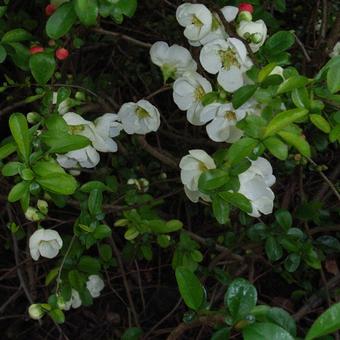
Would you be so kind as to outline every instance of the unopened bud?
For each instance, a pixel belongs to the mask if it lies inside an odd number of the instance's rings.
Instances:
[[[27,119],[28,123],[32,124],[36,124],[37,123],[41,120],[41,116],[36,112],[29,112],[27,115]]]
[[[44,200],[38,200],[37,202],[37,206],[41,213],[43,213],[45,216],[48,212],[48,203]]]
[[[43,317],[45,313],[43,309],[40,304],[31,304],[28,309],[28,313],[31,318],[35,320],[38,320],[42,318]]]
[[[25,215],[26,219],[33,222],[37,222],[41,220],[42,218],[42,216],[41,215],[37,209],[32,207],[28,207],[28,208],[25,213]]]
[[[252,21],[252,14],[250,12],[246,11],[243,11],[239,13],[237,17],[237,22],[246,21]]]
[[[129,222],[128,221],[127,219],[120,219],[118,220],[114,223],[115,228],[116,227],[122,227],[127,226]]]

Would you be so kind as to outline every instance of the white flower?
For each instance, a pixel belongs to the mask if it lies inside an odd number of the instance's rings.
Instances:
[[[118,113],[122,123],[124,131],[130,134],[146,134],[153,131],[157,131],[160,125],[160,114],[157,108],[148,101],[143,99],[135,103],[131,102],[123,104]]]
[[[227,92],[233,92],[244,85],[244,74],[251,66],[251,62],[247,55],[247,51],[245,45],[239,39],[233,38],[228,38],[227,40],[219,39],[213,41],[207,44],[201,49],[200,56],[200,61],[204,69],[211,74],[218,74],[217,81]]]
[[[332,51],[329,55],[331,58],[337,56],[339,56],[340,54],[340,41],[338,41],[335,45]]]
[[[86,281],[86,286],[90,293],[93,298],[99,297],[100,296],[100,292],[104,289],[104,281],[97,275],[90,275],[87,282]]]
[[[270,188],[275,182],[276,180],[275,176],[273,176],[273,171],[270,163],[265,159],[260,157],[256,160],[251,162],[251,166],[244,172],[239,175],[240,187],[239,192],[249,199],[252,205],[252,212],[248,215],[255,217],[259,217],[262,213],[266,215],[271,213],[273,209],[273,203],[275,196],[273,192]]]
[[[65,302],[64,308],[63,309],[67,311],[70,310],[71,307],[75,309],[80,307],[82,304],[82,300],[81,302],[80,296],[77,290],[76,290],[72,288],[72,290],[71,297],[69,301]]]
[[[195,149],[197,150],[190,150],[188,155],[184,156],[181,160],[179,166],[181,169],[181,180],[184,185],[191,191],[198,191],[198,181],[201,174],[205,171],[211,169],[215,169],[216,167],[214,160],[203,150]]]
[[[197,41],[201,39],[209,33],[211,29],[213,19],[212,14],[207,7],[201,4],[196,4],[184,3],[177,8],[176,15],[177,20],[182,27],[185,27],[184,36],[188,39],[193,41]]]
[[[86,120],[79,115],[72,112],[67,112],[63,117],[66,122],[70,128],[70,132],[74,134],[81,135],[88,138],[92,143],[93,147],[97,150],[101,152],[117,152],[117,143],[111,138],[118,136],[122,128],[121,124],[117,121],[119,117],[115,114],[108,113],[96,119],[95,123]]]
[[[186,72],[184,75],[176,80],[173,85],[173,97],[174,101],[180,109],[184,111],[187,110],[187,118],[190,123],[194,125],[203,125],[204,123],[200,122],[199,118],[200,112],[203,107],[201,101],[205,94],[212,91],[212,87],[208,80],[207,80],[198,73]]]
[[[220,19],[219,15],[217,13],[213,13],[212,19],[212,23],[210,32],[201,39],[198,41],[194,40],[189,40],[190,45],[197,47],[208,43],[218,39],[226,39],[228,35],[225,31],[224,25],[223,24]],[[224,17],[227,22],[232,22],[236,17],[239,11],[237,7],[231,6],[226,6],[221,9],[221,11]]]
[[[33,260],[38,260],[40,256],[45,257],[50,259],[56,257],[58,254],[60,249],[62,248],[63,242],[58,232],[54,230],[46,229],[41,228],[34,232],[29,239],[29,243],[30,253]]]
[[[169,47],[167,43],[162,41],[158,41],[151,46],[150,52],[150,56],[153,63],[161,68],[165,81],[169,78],[177,78],[187,71],[196,71],[197,67],[196,63],[192,57],[189,51],[185,48],[176,44]]]
[[[259,49],[264,43],[266,39],[267,35],[267,28],[263,20],[258,20],[254,22],[252,21],[241,21],[238,26],[236,30],[238,35],[249,42],[250,47],[253,52],[257,52]]]
[[[29,306],[28,311],[29,316],[34,320],[38,320],[42,318],[43,317],[45,313],[43,309],[40,304],[33,304]]]
[[[201,115],[201,120],[205,122],[211,121],[206,127],[207,133],[210,139],[216,142],[225,142],[232,143],[238,140],[243,134],[241,130],[236,127],[236,123],[246,117],[247,111],[247,107],[242,105],[239,109],[234,109],[231,103],[224,104],[214,103],[209,105],[208,105],[202,110]]]
[[[65,154],[57,154],[57,161],[62,167],[67,169],[74,168],[74,169],[79,167],[84,168],[93,168],[98,164],[100,160],[100,156],[98,152],[92,146],[88,146],[78,150],[71,151]]]

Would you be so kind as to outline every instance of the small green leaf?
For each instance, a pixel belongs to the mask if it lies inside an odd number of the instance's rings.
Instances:
[[[15,143],[13,142],[9,142],[1,146],[0,147],[0,160],[2,160],[10,155],[15,152],[17,148]]]
[[[228,150],[227,156],[230,163],[233,164],[238,162],[244,158],[248,157],[252,152],[258,144],[258,141],[255,139],[247,137],[245,137],[232,144]]]
[[[132,327],[128,329],[122,334],[121,340],[140,340],[143,334],[142,328]]]
[[[229,220],[229,216],[230,208],[228,203],[224,200],[218,196],[217,195],[213,197],[212,204],[213,213],[216,219],[220,224],[224,224],[228,222]]]
[[[278,113],[268,124],[265,130],[264,137],[265,138],[269,136],[273,135],[286,127],[297,120],[302,118],[307,115],[308,111],[309,110],[298,108],[297,108]]]
[[[265,66],[260,70],[258,74],[257,81],[261,83],[262,82],[267,78],[276,66],[276,64],[275,63],[271,63]]]
[[[188,269],[184,267],[177,267],[175,272],[176,278],[180,293],[186,305],[190,308],[197,311],[203,303],[205,294],[204,289],[201,283],[195,274]]]
[[[79,292],[83,290],[85,286],[86,281],[86,277],[78,271],[76,270],[71,270],[70,272],[69,270],[68,277],[69,283],[71,284],[72,288],[76,289]]]
[[[58,173],[54,173],[47,176],[49,177],[37,178],[36,180],[45,190],[56,194],[67,195],[72,195],[75,191],[77,188],[77,182],[73,176],[65,173],[66,174]]]
[[[21,28],[17,28],[7,32],[4,34],[1,40],[2,43],[9,43],[25,41],[34,39],[33,38],[33,37],[30,33],[25,30]]]
[[[284,143],[278,138],[274,136],[272,136],[265,139],[263,143],[266,147],[274,156],[280,160],[284,160],[287,159],[288,155],[288,148],[286,144]]]
[[[79,261],[78,265],[78,269],[81,271],[91,274],[96,274],[100,271],[101,267],[101,265],[98,259],[93,257],[87,256],[82,256]]]
[[[272,35],[266,42],[263,49],[271,55],[277,55],[284,51],[288,49],[294,44],[295,40],[294,36],[291,32],[285,31],[279,31]]]
[[[213,170],[208,170],[202,173],[200,177],[199,176],[198,186],[199,190],[204,193],[204,192],[208,192],[216,189],[220,187],[227,182],[229,178],[228,173],[220,169],[211,169]]]
[[[57,8],[57,9],[48,20],[46,24],[46,32],[49,38],[58,39],[65,35],[71,28],[75,22],[77,18],[76,14],[73,7],[73,3],[66,3]]]
[[[102,191],[97,189],[95,189],[91,191],[88,199],[88,205],[89,213],[93,216],[95,216],[101,213],[102,212],[102,208],[103,196]]]
[[[10,116],[9,122],[9,126],[13,137],[16,143],[18,150],[20,153],[24,161],[27,162],[29,158],[30,154],[30,138],[27,121],[25,116],[21,113],[15,113]]]
[[[340,329],[340,303],[336,303],[319,316],[313,324],[307,334],[305,340],[312,340],[319,337],[332,333]]]
[[[56,65],[56,63],[53,55],[45,53],[39,53],[31,56],[29,62],[30,69],[33,76],[36,81],[40,84],[45,84],[50,80],[54,73]]]
[[[110,236],[112,232],[112,231],[110,227],[104,224],[102,224],[97,226],[93,233],[93,235],[96,240],[100,240]]]
[[[266,254],[270,261],[275,261],[279,260],[282,256],[283,255],[283,251],[281,246],[278,242],[273,236],[269,236],[266,240],[265,247]]]
[[[24,181],[18,183],[13,187],[12,188],[8,195],[8,201],[12,203],[18,201],[22,198],[22,196],[26,195],[29,191],[30,182]]]
[[[335,65],[331,67],[330,67],[327,73],[327,86],[330,92],[333,94],[339,91],[340,91],[340,70],[339,66]]]
[[[126,16],[131,18],[134,15],[137,8],[137,0],[119,0],[115,5],[115,9],[119,10],[119,12],[120,12]]]
[[[0,63],[3,63],[5,60],[7,56],[7,53],[5,48],[1,45],[0,46]]]
[[[287,79],[280,84],[277,90],[277,94],[281,94],[292,91],[293,89],[300,88],[304,86],[308,83],[308,79],[306,77],[298,75],[299,76],[294,76]]]
[[[233,322],[235,323],[240,320],[247,316],[256,305],[257,299],[257,292],[255,287],[251,283],[246,280],[242,278],[238,278],[231,283],[225,295],[224,301],[226,306],[228,306],[230,313],[233,318]]]
[[[5,164],[2,169],[1,172],[3,176],[7,177],[17,175],[23,166],[23,164],[19,162],[10,162],[6,164]]]
[[[249,99],[252,97],[255,92],[257,88],[257,85],[245,85],[237,90],[233,95],[232,100],[232,104],[235,109],[239,108],[242,105]]]
[[[303,137],[289,132],[283,131],[282,131],[278,133],[283,140],[284,140],[290,145],[294,146],[303,156],[307,157],[311,157],[311,149],[309,144]]]
[[[318,114],[311,114],[310,117],[311,122],[320,130],[324,132],[324,133],[328,133],[331,131],[331,127],[327,120],[322,116]]]
[[[299,108],[304,108],[308,109],[310,106],[310,100],[308,92],[306,88],[304,87],[299,87],[301,88],[297,88],[293,89],[291,95],[293,103]]]
[[[234,206],[238,208],[247,213],[251,213],[252,211],[252,206],[249,200],[243,195],[239,193],[235,193],[226,191],[228,192],[221,192],[217,194],[224,200]]]
[[[49,315],[57,324],[61,324],[65,322],[65,316],[62,310],[58,309],[53,309],[53,310],[49,312]]]
[[[275,324],[267,322],[262,323],[255,323],[246,327],[242,331],[243,339],[246,340],[294,340],[294,337],[283,328]]]
[[[98,13],[98,5],[97,0],[75,0],[74,4],[74,8],[77,15],[82,24],[86,26],[92,26],[96,24]]]
[[[295,272],[298,268],[300,264],[301,260],[301,256],[297,254],[293,253],[288,255],[284,262],[284,266],[287,271],[291,273]]]
[[[281,209],[282,210],[277,210],[275,213],[275,218],[277,222],[280,226],[286,230],[287,230],[292,227],[292,216],[289,211]]]

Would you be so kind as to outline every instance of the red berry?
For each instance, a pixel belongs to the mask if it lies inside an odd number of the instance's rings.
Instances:
[[[50,16],[54,13],[56,9],[54,5],[52,4],[48,4],[45,8],[45,12],[46,16]]]
[[[30,53],[31,55],[43,52],[44,50],[44,48],[40,46],[34,45],[36,46],[32,46],[30,49]]]
[[[67,49],[63,48],[58,48],[56,51],[56,58],[59,60],[65,60],[69,55],[69,51]]]
[[[238,7],[240,12],[244,11],[248,12],[253,13],[254,10],[252,5],[248,3],[240,3]]]

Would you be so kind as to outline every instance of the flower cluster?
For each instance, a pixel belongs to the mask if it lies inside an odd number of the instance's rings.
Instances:
[[[136,103],[132,102],[123,104],[118,113],[119,114],[109,113],[104,114],[93,121],[86,120],[78,114],[73,112],[64,113],[62,109],[60,112],[63,118],[69,127],[69,133],[84,136],[90,140],[91,144],[83,148],[62,154],[57,155],[57,161],[62,167],[67,169],[88,168],[93,168],[100,162],[100,156],[99,152],[105,153],[110,152],[116,152],[118,148],[116,143],[112,138],[117,137],[123,129],[127,134],[146,134],[153,131],[157,131],[160,125],[160,113],[156,107],[146,100],[141,100]]]
[[[192,125],[201,126],[209,122],[206,128],[209,138],[217,142],[234,142],[242,136],[242,132],[236,127],[237,122],[252,114],[259,114],[259,104],[254,100],[246,103],[236,110],[230,102],[230,95],[243,86],[253,82],[247,77],[247,72],[253,65],[244,41],[248,42],[251,49],[255,52],[263,45],[267,35],[267,29],[262,19],[252,23],[252,6],[248,4],[242,4],[238,7],[226,6],[221,9],[219,13],[212,13],[204,4],[196,4],[184,3],[177,8],[176,17],[178,22],[184,29],[184,35],[192,46],[201,47],[199,60],[202,67],[208,74],[216,76],[216,85],[197,72],[197,63],[186,48],[176,45],[169,47],[167,43],[159,41],[151,47],[150,54],[152,62],[161,68],[165,82],[171,78],[175,80],[173,84],[173,99],[180,110],[186,111],[187,119]],[[228,37],[222,21],[230,22],[235,21],[237,32],[241,39],[233,37]]]

